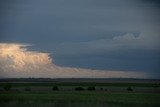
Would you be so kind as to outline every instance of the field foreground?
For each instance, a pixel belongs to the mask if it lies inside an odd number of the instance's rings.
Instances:
[[[93,81],[89,82],[74,82],[76,83],[68,82],[64,82],[60,81],[56,82],[48,82],[50,81],[44,82],[23,82],[11,82],[1,81],[0,84],[0,105],[3,107],[160,107],[160,86],[159,81],[149,82],[116,82],[106,82],[108,81],[98,82]],[[8,88],[3,88],[9,85],[10,85],[10,90],[5,90]]]

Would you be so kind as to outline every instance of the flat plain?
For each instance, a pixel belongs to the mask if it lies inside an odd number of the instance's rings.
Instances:
[[[160,81],[158,80],[131,79],[1,79],[0,82],[0,104],[4,107],[59,107],[160,107]],[[9,87],[9,89],[6,88]]]

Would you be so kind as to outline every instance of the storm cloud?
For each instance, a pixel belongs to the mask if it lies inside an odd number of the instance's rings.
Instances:
[[[146,72],[153,78],[160,78],[160,35],[160,2],[157,0],[119,0],[121,1],[113,0],[44,0],[13,0],[0,0],[0,43],[17,43],[22,44],[27,43],[34,44],[34,46],[26,47],[30,50],[38,50],[45,53],[50,53],[50,59],[54,59],[53,63],[59,66],[68,67],[104,70],[119,71],[123,71],[128,72],[133,71],[136,73]]]
[[[29,45],[19,44],[9,44],[1,43],[0,46],[0,77],[3,78],[26,78],[30,77],[39,78],[77,78],[114,78],[118,77],[133,78],[147,78],[148,75],[144,73],[125,72],[123,71],[107,71],[95,70],[78,68],[62,67],[56,65],[52,63],[52,60],[48,53],[43,53],[35,51],[28,51],[26,47]]]

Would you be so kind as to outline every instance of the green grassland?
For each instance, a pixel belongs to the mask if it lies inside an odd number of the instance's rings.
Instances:
[[[52,93],[6,93],[0,94],[0,102],[2,102],[5,107],[5,105],[9,106],[8,104],[15,102],[18,104],[26,102],[41,102],[56,103],[60,102],[67,105],[68,104],[70,103],[70,105],[75,103],[84,104],[89,104],[89,103],[94,107],[94,104],[99,104],[113,105],[121,107],[133,106],[144,107],[159,107],[160,105],[159,98],[160,100],[160,94],[150,93],[113,93],[89,92],[56,92]],[[6,103],[6,104],[4,103],[5,101]]]
[[[160,107],[160,84],[158,83],[104,83],[88,82],[69,83],[60,82],[62,83],[44,82],[46,83],[40,82],[31,82],[9,83],[1,82],[0,85],[0,105],[3,107]],[[7,90],[6,91],[4,87],[8,85],[10,85],[11,89]],[[95,87],[95,90],[88,90],[88,87],[92,87],[90,86]],[[76,87],[80,87],[84,89],[82,90],[75,90]],[[59,90],[53,90],[53,86],[57,86]],[[127,90],[129,86],[133,90]]]

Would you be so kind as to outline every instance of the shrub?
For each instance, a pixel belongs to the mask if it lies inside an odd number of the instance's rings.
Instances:
[[[92,91],[96,90],[94,86],[90,86],[92,87],[88,87],[87,90]]]
[[[26,90],[24,91],[30,91],[32,90],[28,87],[24,89]]]
[[[12,86],[12,84],[10,83],[8,83],[4,85],[4,90],[8,91],[11,90]]]
[[[108,89],[105,89],[105,91],[108,91]]]
[[[85,89],[82,87],[76,87],[75,90],[77,91],[81,91]]]
[[[54,91],[58,91],[59,90],[58,86],[53,86],[52,89]]]
[[[103,88],[100,88],[101,91],[103,91]]]
[[[160,83],[158,84],[154,84],[153,87],[158,88],[156,87],[160,87]]]
[[[129,86],[127,89],[127,91],[133,91],[133,89]]]

